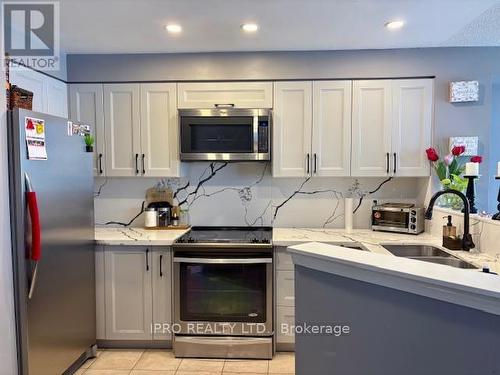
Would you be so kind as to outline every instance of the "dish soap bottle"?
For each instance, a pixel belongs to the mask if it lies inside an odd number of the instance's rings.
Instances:
[[[457,237],[457,231],[456,226],[453,225],[452,220],[452,216],[448,214],[447,218],[448,220],[447,225],[443,226],[443,246],[446,248],[453,250],[460,250],[461,248],[461,242]]]

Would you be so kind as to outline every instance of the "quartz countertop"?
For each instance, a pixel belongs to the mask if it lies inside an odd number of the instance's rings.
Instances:
[[[159,246],[168,246],[172,245],[174,241],[188,231],[187,229],[177,230],[149,230],[141,228],[110,228],[96,227],[95,232],[95,240],[98,245],[114,245]]]
[[[476,270],[468,270],[444,266],[427,262],[363,251],[354,251],[343,247],[316,242],[311,242],[289,247],[294,263],[304,267],[390,288],[395,289],[476,309],[493,314],[500,315],[500,278],[495,275],[483,273]]]
[[[372,253],[384,254],[394,256],[382,246],[386,244],[419,244],[436,246],[449,253],[482,268],[483,264],[488,264],[491,271],[500,274],[500,263],[494,256],[480,252],[476,249],[469,251],[455,251],[446,249],[442,247],[442,239],[427,233],[422,233],[418,235],[413,235],[384,232],[378,232],[370,230],[354,230],[349,233],[342,229],[295,228],[273,228],[273,244],[276,246],[292,246],[309,242],[319,242],[333,244],[359,243]]]
[[[372,253],[392,255],[381,245],[386,244],[425,244],[441,247],[441,238],[433,236],[428,233],[423,233],[419,235],[413,235],[379,232],[368,230],[354,230],[349,233],[342,229],[300,228],[273,228],[273,246],[291,246],[309,242],[320,242],[333,244],[359,243]],[[189,230],[148,230],[141,228],[122,228],[96,227],[95,234],[96,243],[100,245],[126,245],[149,246],[170,246],[177,239]],[[444,250],[460,258],[473,263],[480,268],[487,263],[492,271],[500,274],[500,264],[495,257],[474,250],[470,252]]]

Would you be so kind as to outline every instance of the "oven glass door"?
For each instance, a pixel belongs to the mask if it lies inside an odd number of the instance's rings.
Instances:
[[[251,116],[240,117],[223,116],[219,117],[181,117],[181,152],[184,153],[250,153],[254,152],[254,118]]]
[[[268,264],[264,263],[250,264],[215,264],[193,263],[179,263],[180,288],[179,292],[180,304],[180,320],[184,322],[192,321],[265,323],[268,319],[266,306],[268,295],[267,283],[268,271]]]
[[[376,226],[394,228],[403,229],[407,229],[409,226],[409,212],[398,211],[380,210],[375,210],[372,215],[372,224]]]

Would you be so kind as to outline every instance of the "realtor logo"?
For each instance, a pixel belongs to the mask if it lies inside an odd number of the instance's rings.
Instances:
[[[31,67],[39,70],[59,70],[59,2],[43,2],[5,1],[3,4],[3,43],[5,53],[9,55],[10,59],[10,67],[13,68],[23,65]]]

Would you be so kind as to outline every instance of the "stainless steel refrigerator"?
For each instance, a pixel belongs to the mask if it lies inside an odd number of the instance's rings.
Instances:
[[[19,374],[43,375],[71,374],[84,361],[95,354],[96,331],[95,326],[95,280],[92,153],[86,152],[82,137],[68,129],[67,119],[30,111],[17,109],[9,113],[9,168],[12,238],[19,368]],[[27,127],[44,137],[47,160],[33,160],[28,157]],[[30,157],[36,157],[42,149],[38,142]],[[44,126],[39,122],[34,126],[26,118],[44,120]]]

